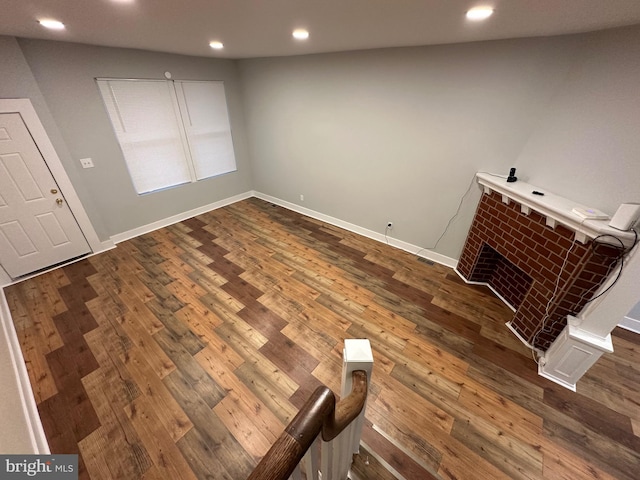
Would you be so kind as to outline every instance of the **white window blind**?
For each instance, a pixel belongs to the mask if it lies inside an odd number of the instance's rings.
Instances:
[[[191,82],[181,81],[175,83],[180,107],[197,180],[225,173],[235,170],[235,160],[224,89],[222,82]]]
[[[115,132],[121,146],[136,192],[141,194],[207,178],[236,170],[236,166],[223,82],[205,81],[201,82],[148,80],[99,79],[97,81]]]

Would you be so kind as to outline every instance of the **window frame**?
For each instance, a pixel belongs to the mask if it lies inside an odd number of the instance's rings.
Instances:
[[[206,180],[238,171],[233,138],[233,130],[231,126],[231,121],[224,80],[189,80],[99,77],[95,79],[108,118],[124,159],[134,191],[139,196],[155,193],[189,184]],[[121,85],[131,82],[152,82],[166,85],[173,114],[173,120],[177,127],[177,137],[166,137],[174,140],[179,139],[181,148],[182,156],[175,158],[173,165],[179,167],[186,167],[187,177],[176,179],[175,183],[168,185],[146,189],[135,180],[145,173],[146,166],[138,169],[131,154],[127,155],[128,147],[134,144],[125,138],[124,121],[119,108],[117,99],[110,82],[117,82]],[[184,85],[197,83],[221,86],[221,95],[212,98],[213,102],[219,102],[221,108],[218,112],[220,118],[224,119],[225,129],[217,131],[222,132],[222,138],[228,145],[227,157],[222,158],[222,171],[199,178],[197,168],[193,141],[190,137],[187,127],[189,120],[189,103],[185,92]],[[209,166],[215,169],[216,163],[213,159]],[[109,99],[104,96],[108,91]]]

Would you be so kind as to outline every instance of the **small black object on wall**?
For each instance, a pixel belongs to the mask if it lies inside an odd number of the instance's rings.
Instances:
[[[507,178],[507,182],[510,183],[515,182],[517,181],[517,177],[515,176],[516,168],[511,168],[509,174],[509,175]]]

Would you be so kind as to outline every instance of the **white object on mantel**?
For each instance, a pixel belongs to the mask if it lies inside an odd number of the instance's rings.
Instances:
[[[640,204],[636,203],[626,203],[620,205],[620,206],[609,223],[611,227],[621,230],[627,230],[633,227],[640,217]]]
[[[567,326],[551,345],[540,362],[538,371],[540,375],[565,387],[575,391],[577,381],[593,366],[603,353],[612,353],[613,349],[610,333],[625,316],[637,303],[639,299],[638,285],[640,285],[640,254],[638,246],[631,254],[617,280],[615,286],[591,303],[576,317],[569,316]],[[599,290],[596,295],[606,290],[613,280],[609,279]]]
[[[533,210],[546,217],[546,225],[553,229],[558,223],[574,231],[576,241],[584,243],[589,239],[593,239],[600,235],[611,235],[620,239],[627,248],[634,244],[635,237],[633,233],[619,230],[608,225],[608,221],[601,219],[589,219],[575,213],[574,209],[592,210],[593,208],[554,194],[547,191],[540,187],[535,186],[519,180],[509,183],[504,178],[485,173],[476,173],[478,183],[484,187],[484,193],[490,193],[494,191],[502,195],[503,203],[506,197],[521,205],[521,210],[526,216]],[[534,195],[533,191],[544,192],[544,196]]]

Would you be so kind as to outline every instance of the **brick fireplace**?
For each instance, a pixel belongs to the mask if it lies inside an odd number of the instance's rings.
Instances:
[[[530,192],[540,189],[522,182],[507,184],[505,180],[492,178],[485,174],[478,174],[478,180],[484,190],[456,270],[467,281],[487,284],[515,310],[513,319],[507,324],[522,341],[545,351],[565,327],[567,315],[579,313],[616,264],[621,249],[616,242],[606,242],[610,235],[622,236],[626,241],[625,232],[612,231],[606,221],[586,220],[571,212],[574,203],[550,193],[538,199]]]

